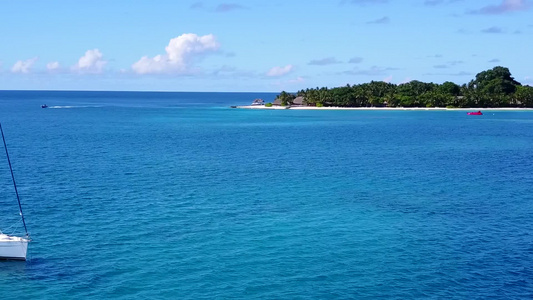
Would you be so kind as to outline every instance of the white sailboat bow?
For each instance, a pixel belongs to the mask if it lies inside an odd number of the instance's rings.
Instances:
[[[22,237],[4,234],[1,230],[0,233],[0,259],[26,260],[28,244],[30,240],[25,221],[24,216],[22,212],[22,208],[19,197],[8,152],[1,124],[0,125],[0,130],[2,137],[6,154],[7,159],[11,173],[13,184],[17,198],[19,207],[19,211],[26,234],[26,237]]]

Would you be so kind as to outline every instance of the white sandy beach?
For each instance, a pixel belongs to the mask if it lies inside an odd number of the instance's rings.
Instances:
[[[282,106],[277,106],[267,107],[263,105],[250,105],[246,106],[236,106],[236,108],[245,109],[273,109],[277,110],[281,109],[302,110],[404,110],[427,111],[512,111],[529,110],[533,110],[533,108],[516,108],[512,107],[506,108],[456,108],[434,107],[368,107],[322,107],[300,106],[294,106],[290,107]]]

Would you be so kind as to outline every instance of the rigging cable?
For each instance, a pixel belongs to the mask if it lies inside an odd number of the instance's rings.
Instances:
[[[29,237],[24,217],[22,212],[22,208],[17,188],[12,168],[5,139],[2,127],[0,122],[0,130],[2,137],[7,158],[11,174],[14,187],[17,199],[18,200],[19,210],[27,237]]]

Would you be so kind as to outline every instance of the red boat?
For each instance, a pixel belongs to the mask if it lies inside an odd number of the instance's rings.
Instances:
[[[480,111],[476,111],[478,112],[467,112],[467,115],[482,115],[484,114]]]

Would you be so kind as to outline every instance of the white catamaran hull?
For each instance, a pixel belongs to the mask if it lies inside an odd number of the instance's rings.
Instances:
[[[2,234],[0,234],[0,259],[26,260],[27,250],[29,240],[24,238]]]

